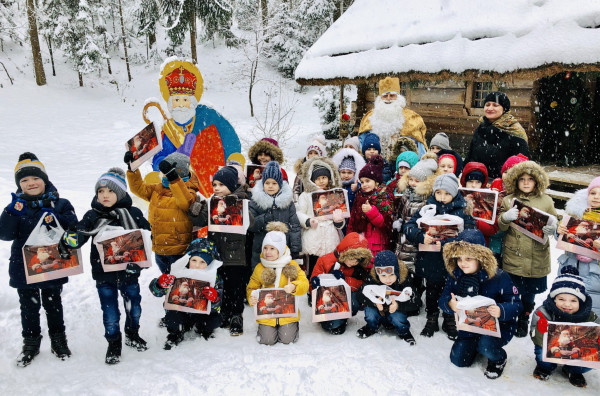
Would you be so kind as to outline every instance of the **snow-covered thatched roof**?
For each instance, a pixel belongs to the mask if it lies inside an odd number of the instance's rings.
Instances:
[[[352,83],[368,80],[375,80],[388,75],[396,75],[403,80],[439,80],[452,78],[473,79],[495,79],[509,75],[533,78],[554,74],[563,70],[582,71],[600,70],[600,0],[506,0],[492,1],[470,0],[357,0],[317,41],[307,52],[296,70],[295,78],[300,84],[321,85]]]

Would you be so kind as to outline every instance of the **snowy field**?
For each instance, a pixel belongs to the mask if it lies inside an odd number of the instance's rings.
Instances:
[[[417,336],[425,323],[424,314],[409,319],[418,345],[411,347],[391,334],[377,335],[365,340],[356,339],[354,332],[365,324],[362,313],[350,320],[346,334],[334,337],[324,333],[318,325],[311,323],[305,298],[301,298],[300,340],[294,345],[260,346],[255,339],[256,325],[249,307],[245,312],[245,334],[239,337],[230,337],[227,329],[217,329],[215,339],[207,341],[191,333],[181,345],[170,352],[162,349],[167,332],[156,325],[162,314],[162,300],[152,296],[146,287],[151,279],[159,275],[157,266],[143,272],[141,277],[143,310],[140,333],[148,342],[150,350],[138,353],[124,345],[121,364],[108,367],[103,361],[107,344],[103,337],[102,315],[94,282],[89,271],[89,243],[82,249],[87,272],[71,278],[64,288],[63,301],[68,340],[74,356],[66,362],[59,361],[51,353],[43,314],[42,327],[44,336],[40,354],[28,368],[16,368],[15,360],[21,349],[20,317],[16,290],[8,286],[8,261],[10,243],[0,241],[0,395],[30,394],[129,395],[135,394],[174,395],[208,394],[285,395],[349,394],[354,395],[459,395],[535,394],[554,395],[597,394],[600,383],[600,372],[587,373],[588,388],[583,390],[572,387],[559,371],[547,382],[540,382],[531,376],[534,366],[533,345],[529,338],[515,339],[507,346],[509,360],[503,376],[494,382],[482,376],[486,362],[478,359],[473,367],[460,369],[451,365],[448,357],[452,342],[441,332],[430,339]],[[25,57],[17,47],[4,62],[17,79],[13,87],[1,76],[0,101],[0,206],[5,207],[15,189],[13,169],[20,153],[31,150],[40,158],[61,195],[71,201],[80,217],[88,210],[97,177],[111,166],[123,166],[124,141],[144,127],[140,112],[147,97],[160,97],[157,83],[158,67],[133,67],[134,80],[130,83],[123,82],[124,64],[112,62],[120,88],[94,77],[86,77],[87,87],[77,88],[77,76],[64,65],[59,65],[59,77],[48,76],[49,85],[36,87],[28,67],[23,65]],[[201,103],[210,104],[229,119],[240,135],[247,135],[255,122],[249,116],[244,82],[231,80],[231,60],[236,51],[207,46],[199,51],[199,67],[204,76],[205,88]],[[299,133],[286,145],[287,169],[291,172],[294,160],[303,155],[309,136],[318,130],[318,114],[311,104],[314,88],[300,95],[294,124]],[[258,88],[255,99],[259,103],[265,100]],[[286,81],[286,88],[292,95],[294,83]],[[561,252],[553,250],[553,260]]]

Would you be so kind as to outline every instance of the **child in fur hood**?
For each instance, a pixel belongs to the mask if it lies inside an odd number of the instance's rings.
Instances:
[[[286,293],[298,296],[306,294],[308,290],[308,281],[305,274],[291,257],[290,251],[286,244],[286,235],[280,231],[271,231],[266,234],[262,244],[261,262],[255,268],[246,289],[248,302],[251,306],[258,305],[257,290],[267,288],[283,288]],[[258,328],[257,337],[260,344],[273,345],[278,342],[288,344],[297,341],[299,334],[299,324],[300,314],[298,310],[298,316],[273,319],[264,319],[258,320]]]
[[[359,291],[364,281],[368,276],[368,267],[371,263],[373,257],[371,252],[368,248],[368,242],[366,238],[357,233],[348,233],[339,244],[334,251],[319,258],[311,274],[311,291],[320,286],[320,280],[318,276],[321,274],[332,274],[338,279],[344,279],[351,289],[352,315],[357,315],[361,305],[358,298]],[[345,332],[347,322],[346,318],[336,320],[321,322],[322,328],[333,335],[339,335]]]
[[[304,190],[304,184],[303,165],[312,158],[317,157],[326,157],[327,153],[325,145],[326,141],[324,135],[317,135],[309,145],[307,148],[305,157],[299,158],[294,165],[294,169],[296,176],[293,185],[293,198],[295,203],[298,202],[299,197]]]
[[[250,148],[248,152],[248,156],[253,164],[260,165],[266,165],[269,161],[274,161],[280,164],[282,164],[284,160],[283,151],[279,147],[277,141],[271,138],[263,138],[257,142]]]
[[[551,269],[550,258],[550,245],[548,240],[544,245],[528,237],[509,225],[519,217],[519,209],[512,204],[513,197],[527,205],[550,214],[552,218],[547,225],[543,227],[544,235],[553,236],[557,228],[557,215],[552,198],[544,193],[549,184],[548,176],[540,165],[532,161],[524,161],[513,166],[506,174],[504,186],[508,195],[503,199],[498,219],[498,225],[500,230],[505,232],[503,248],[503,269],[510,274],[514,284],[520,290],[524,311],[519,318],[519,324],[516,337],[526,337],[529,321],[529,315],[533,311],[535,295],[544,292],[547,287],[547,276]]]
[[[587,292],[583,279],[575,267],[567,266],[561,268],[560,273],[554,280],[549,294],[543,304],[533,313],[530,330],[530,335],[534,344],[535,359],[537,363],[533,376],[543,381],[547,380],[556,368],[557,364],[543,361],[543,335],[548,332],[548,321],[573,323],[594,322],[600,324],[600,319],[596,313],[592,311],[592,300]],[[578,387],[586,387],[586,381],[582,374],[592,369],[583,367],[564,365],[562,370],[567,376],[571,384]],[[550,342],[548,346],[552,350]]]
[[[458,331],[458,336],[452,347],[450,358],[451,362],[459,367],[467,367],[472,365],[478,353],[488,358],[488,364],[484,374],[487,378],[494,379],[501,375],[508,359],[506,353],[502,347],[510,341],[515,333],[517,322],[516,318],[522,310],[522,306],[517,288],[513,286],[510,276],[497,267],[497,263],[491,250],[485,247],[485,240],[481,232],[475,229],[465,229],[458,237],[456,241],[446,244],[443,250],[443,256],[448,275],[445,287],[439,301],[440,308],[447,314],[453,315],[457,310],[457,297],[473,297],[479,295],[494,299],[497,303],[487,308],[490,315],[498,319],[501,334],[500,338],[463,331]]]
[[[363,286],[362,300],[365,305],[365,320],[367,324],[356,332],[359,338],[366,338],[378,332],[379,327],[382,323],[386,328],[395,328],[398,337],[411,345],[415,345],[416,341],[410,331],[410,324],[407,318],[407,313],[417,309],[417,304],[413,290],[413,275],[401,260],[400,262],[394,253],[386,250],[378,253],[374,261],[374,266],[371,270],[370,276]],[[390,294],[391,304],[386,304],[383,300],[380,304],[372,302],[364,293],[366,285],[383,285],[399,294],[399,299],[393,298],[395,293]]]

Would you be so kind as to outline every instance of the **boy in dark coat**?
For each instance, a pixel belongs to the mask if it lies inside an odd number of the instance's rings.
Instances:
[[[141,270],[136,264],[130,263],[126,270],[105,272],[97,248],[93,246],[90,250],[90,261],[92,268],[92,276],[95,281],[103,314],[103,322],[105,330],[105,337],[108,342],[108,347],[105,360],[106,364],[115,364],[120,361],[122,342],[122,337],[119,324],[120,316],[118,297],[119,292],[124,302],[126,316],[125,327],[125,344],[139,351],[147,350],[146,342],[139,335],[139,323],[141,315],[141,295],[138,280]],[[127,186],[124,171],[119,168],[111,168],[99,178],[95,186],[96,194],[91,203],[92,209],[86,212],[81,221],[64,234],[62,243],[72,248],[81,248],[90,237],[94,237],[106,226],[120,226],[127,230],[132,229],[141,229],[150,230],[150,225],[139,208],[132,206],[132,200],[127,191]]]
[[[52,351],[55,355],[63,360],[71,355],[66,339],[61,296],[62,285],[69,281],[67,277],[27,285],[24,267],[22,248],[42,216],[45,216],[44,226],[56,226],[57,221],[65,229],[78,221],[73,207],[69,201],[59,197],[57,190],[49,180],[44,166],[33,153],[26,152],[20,155],[15,170],[15,179],[18,189],[12,196],[12,201],[4,210],[0,217],[0,240],[13,241],[9,263],[10,286],[16,288],[19,296],[23,339],[24,343],[22,351],[17,360],[17,365],[23,367],[28,365],[39,352],[42,337],[41,333],[39,312],[42,304],[46,312]]]
[[[502,374],[507,358],[506,353],[502,347],[510,341],[515,333],[517,324],[517,318],[522,309],[518,290],[514,286],[509,275],[498,268],[493,252],[485,247],[485,240],[482,233],[474,228],[463,231],[454,242],[446,244],[443,251],[444,262],[449,275],[444,289],[438,304],[445,314],[453,315],[456,311],[457,297],[464,297],[481,295],[495,300],[496,304],[487,308],[490,315],[498,319],[501,334],[500,338],[463,331],[458,331],[458,336],[453,345],[450,355],[451,362],[459,367],[467,367],[471,365],[479,352],[488,359],[488,364],[484,374],[488,378],[493,379],[497,378]]]

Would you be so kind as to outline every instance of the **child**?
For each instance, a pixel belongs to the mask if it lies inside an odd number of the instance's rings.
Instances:
[[[359,153],[353,149],[347,148],[342,148],[332,158],[333,162],[337,165],[342,185],[342,186],[347,192],[350,208],[352,208],[356,193],[360,186],[357,175],[365,165],[365,161]]]
[[[134,173],[130,170],[129,165],[132,161],[131,152],[127,152],[124,159],[128,167],[127,177],[132,193],[149,203],[148,219],[152,227],[153,247],[156,263],[162,273],[169,273],[171,264],[182,257],[192,238],[192,223],[187,213],[191,205],[195,201],[199,186],[199,180],[195,172],[190,170],[190,159],[186,155],[178,153],[172,153],[159,163],[159,168],[162,175],[162,184],[147,184],[142,178],[138,168]]]
[[[483,189],[487,188],[488,180],[488,175],[486,166],[482,163],[474,162],[469,162],[465,166],[461,176],[461,185],[466,188],[473,189]],[[498,230],[497,221],[493,225],[481,220],[476,220],[477,227],[483,234],[486,240],[486,246],[489,246],[489,237],[495,234]],[[469,204],[469,199],[467,199],[467,203]]]
[[[386,188],[389,193],[393,197],[396,193],[401,194],[397,187],[399,181],[403,176],[409,172],[411,168],[415,166],[419,160],[419,158],[416,152],[410,151],[405,151],[397,156],[396,162],[396,170],[395,177],[388,183]]]
[[[517,198],[526,205],[543,211],[555,217],[552,223],[543,227],[543,233],[549,236],[553,235],[556,229],[556,212],[552,198],[544,193],[549,184],[548,176],[541,166],[532,161],[524,161],[515,165],[508,171],[504,185],[508,195],[503,199],[498,220],[499,229],[505,232],[503,247],[503,269],[510,274],[514,284],[520,290],[524,311],[519,318],[517,337],[525,337],[527,333],[529,316],[533,310],[535,295],[544,292],[547,287],[546,277],[551,268],[550,261],[550,248],[549,241],[542,244],[524,235],[508,225],[518,218],[519,211],[512,203],[513,198]]]
[[[459,154],[452,150],[441,149],[437,154],[439,159],[438,162],[438,169],[441,174],[446,173],[454,173],[458,177],[462,173],[463,169],[463,163],[462,158]]]
[[[314,267],[319,257],[332,252],[341,240],[338,231],[344,228],[345,222],[339,210],[334,211],[332,220],[315,218],[313,214],[313,206],[311,192],[322,191],[342,187],[336,165],[331,159],[323,157],[313,157],[304,163],[301,172],[303,179],[304,190],[300,196],[296,205],[297,214],[302,230],[302,248],[304,253],[310,255],[306,269],[308,274],[312,273]]]
[[[253,164],[260,165],[265,165],[271,161],[275,161],[282,165],[284,160],[283,151],[279,148],[278,143],[275,139],[265,137],[256,143],[250,148],[248,152],[248,156]]]
[[[413,311],[418,307],[413,292],[413,275],[408,270],[402,261],[399,261],[393,252],[386,250],[378,253],[374,261],[374,267],[371,271],[371,277],[367,280],[366,284],[378,285],[384,285],[405,297],[398,300],[391,298],[392,303],[388,305],[383,302],[376,304],[369,299],[363,296],[363,300],[365,304],[365,320],[367,324],[356,332],[359,338],[366,338],[378,332],[380,324],[391,325],[396,331],[399,338],[405,341],[412,346],[417,343],[410,331],[410,324],[407,318],[407,312]]]
[[[126,345],[141,351],[147,350],[146,341],[139,336],[139,332],[141,312],[141,297],[138,279],[142,268],[132,263],[128,264],[127,270],[105,272],[97,249],[93,246],[90,250],[90,261],[92,268],[92,276],[95,281],[102,311],[105,337],[108,342],[108,346],[105,359],[105,364],[115,364],[120,362],[122,343],[122,337],[119,324],[120,314],[118,299],[119,292],[124,302],[126,317],[125,325]],[[94,237],[106,226],[119,226],[125,229],[141,229],[150,230],[150,225],[139,209],[133,206],[131,198],[127,192],[125,173],[119,168],[110,168],[107,172],[101,175],[95,186],[96,195],[92,201],[92,207],[74,227],[64,234],[63,243],[73,248],[81,248],[90,237]]]
[[[439,133],[438,133],[431,139],[429,147],[431,149],[428,151],[438,154],[440,150],[444,149],[447,150],[451,150],[449,139],[446,133],[441,132]]]
[[[362,148],[362,152],[363,156],[367,162],[372,158],[376,156],[381,156],[381,146],[380,139],[378,135],[374,133],[367,133],[363,142]],[[387,183],[392,177],[392,171],[387,161],[382,157],[383,165],[383,179],[382,183]]]
[[[565,252],[558,258],[559,266],[559,272],[563,267],[570,266],[577,268],[585,284],[586,289],[590,296],[592,301],[592,310],[598,315],[600,315],[600,269],[598,260],[590,258],[582,254],[577,254],[569,252]],[[576,218],[600,223],[600,177],[596,177],[589,185],[587,189],[580,190],[567,202],[565,211],[569,215]],[[569,231],[564,225],[560,225],[557,230],[558,234],[568,235]],[[597,239],[592,242],[592,246],[597,249],[600,249],[600,240]]]
[[[246,255],[246,234],[241,234],[218,232],[208,232],[208,240],[215,244],[217,250],[223,262],[222,272],[223,276],[224,290],[221,314],[223,318],[223,323],[225,327],[229,326],[231,336],[238,336],[243,334],[244,287],[247,278]],[[214,196],[223,198],[226,205],[234,205],[237,199],[248,199],[244,185],[240,183],[238,171],[233,166],[226,166],[219,169],[213,176],[213,184]],[[193,224],[198,227],[208,227],[208,203],[199,198],[191,207],[189,214]],[[250,211],[249,216],[250,223],[248,227],[253,227],[254,219]]]
[[[183,341],[185,330],[194,327],[196,333],[201,335],[206,340],[213,337],[214,330],[220,326],[222,321],[220,311],[223,292],[223,282],[218,272],[217,273],[214,287],[206,286],[202,289],[202,294],[211,304],[210,315],[191,313],[172,310],[168,310],[165,319],[168,335],[163,349],[169,350]],[[189,261],[185,268],[201,271],[206,271],[209,265],[218,263],[219,255],[214,244],[205,238],[196,238],[188,248]],[[152,280],[149,287],[153,295],[157,297],[164,297],[176,279],[174,275],[162,274],[161,276]]]
[[[311,143],[307,148],[306,152],[306,156],[297,160],[294,166],[294,170],[296,174],[293,186],[293,194],[294,202],[297,203],[300,195],[304,190],[302,169],[305,162],[312,158],[317,157],[325,157],[327,153],[325,145],[325,138],[321,135],[317,135]]]
[[[301,232],[300,223],[296,214],[296,208],[293,202],[291,189],[286,181],[283,180],[283,176],[278,163],[274,161],[270,161],[266,166],[263,173],[263,178],[255,186],[253,190],[252,199],[249,205],[250,212],[254,218],[254,225],[248,230],[253,233],[252,258],[251,262],[253,270],[260,261],[260,255],[262,247],[262,242],[264,237],[268,231],[270,224],[282,223],[285,228],[290,230],[286,234],[293,257],[297,257],[302,249]]]
[[[358,296],[359,291],[364,281],[368,276],[368,272],[367,267],[370,266],[373,257],[371,252],[368,248],[368,241],[362,236],[357,233],[348,233],[339,244],[334,251],[319,258],[311,274],[311,286],[310,293],[314,289],[320,286],[320,279],[317,277],[321,274],[331,273],[339,279],[344,279],[351,289],[352,316],[356,315],[360,307]],[[347,320],[343,319],[328,321],[321,322],[322,328],[333,335],[339,335],[344,333],[346,328]]]
[[[27,285],[24,267],[22,248],[41,217],[45,216],[45,226],[56,226],[56,220],[65,229],[78,221],[73,207],[69,201],[59,197],[57,190],[49,180],[44,166],[33,153],[27,152],[20,155],[15,170],[16,193],[12,193],[12,201],[4,210],[0,217],[0,240],[13,241],[8,267],[11,287],[16,288],[19,296],[23,343],[22,351],[17,360],[17,365],[23,367],[28,366],[39,352],[42,337],[41,333],[39,312],[42,304],[46,313],[52,353],[63,361],[72,355],[68,348],[63,317],[63,310],[61,297],[62,285],[69,281],[67,277]]]
[[[279,231],[271,231],[263,238],[261,261],[255,268],[246,289],[248,302],[252,307],[258,303],[258,299],[254,292],[264,288],[283,288],[286,293],[298,296],[305,294],[308,290],[308,281],[305,274],[291,257],[289,249],[286,245],[286,237],[284,233]],[[295,317],[272,319],[264,319],[258,320],[258,328],[257,337],[260,344],[273,345],[278,342],[286,344],[296,342],[299,336],[299,326],[300,312]]]
[[[548,321],[576,323],[591,322],[600,323],[600,319],[596,313],[592,311],[592,299],[586,291],[584,281],[575,267],[567,266],[561,269],[560,274],[555,278],[548,296],[543,303],[533,314],[530,330],[530,334],[534,345],[534,351],[537,364],[532,375],[543,381],[547,381],[558,364],[543,361],[543,336],[548,330]],[[587,384],[583,374],[591,370],[590,368],[567,365],[563,365],[562,371],[568,378],[571,384],[578,387],[585,387]]]
[[[361,152],[360,146],[360,142],[358,136],[352,136],[354,137],[347,138],[344,142],[343,148],[349,148],[359,153]]]
[[[443,256],[448,275],[445,287],[439,301],[440,308],[447,314],[453,315],[457,310],[457,297],[473,297],[479,295],[493,299],[497,304],[487,307],[487,312],[493,317],[499,319],[501,338],[464,331],[458,331],[458,336],[452,347],[450,359],[453,364],[459,367],[470,367],[479,352],[489,360],[484,374],[488,379],[496,379],[502,374],[507,360],[507,355],[502,347],[510,341],[515,333],[518,315],[522,309],[522,305],[518,295],[518,291],[513,285],[510,276],[497,267],[497,263],[491,251],[485,247],[485,240],[479,230],[473,229],[465,229],[454,242],[446,244],[443,250]]]
[[[359,178],[361,182],[361,189],[357,194],[354,207],[352,208],[351,215],[348,227],[348,232],[355,232],[363,234],[369,242],[369,248],[374,256],[380,251],[389,249],[391,239],[391,232],[393,209],[393,199],[387,191],[383,182],[383,158],[380,156],[374,156],[369,161],[359,174]]]
[[[439,331],[438,320],[439,312],[438,301],[447,278],[441,249],[440,252],[433,252],[419,251],[416,256],[416,276],[426,279],[426,302],[427,322],[420,335],[432,337],[435,332]],[[472,217],[465,212],[466,203],[462,195],[458,193],[458,178],[452,173],[437,175],[433,187],[434,194],[427,199],[426,204],[436,205],[436,215],[448,214],[461,217],[464,221],[464,229],[475,228],[475,223]],[[408,240],[415,244],[438,244],[442,249],[445,244],[452,242],[455,238],[449,238],[442,241],[437,241],[417,225],[417,221],[422,217],[421,209],[406,223],[403,230]],[[442,328],[453,341],[457,335],[454,315],[444,313]]]

